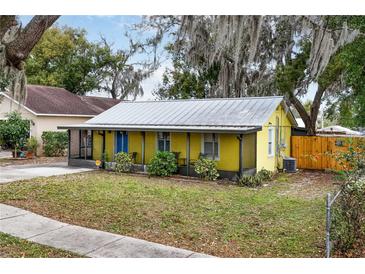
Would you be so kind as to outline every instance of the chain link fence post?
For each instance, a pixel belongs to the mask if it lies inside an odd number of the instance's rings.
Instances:
[[[331,194],[329,193],[327,193],[326,208],[326,258],[330,258],[331,252],[331,244],[330,237],[331,219]]]

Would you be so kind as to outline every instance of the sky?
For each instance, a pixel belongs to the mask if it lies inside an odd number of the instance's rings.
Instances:
[[[64,15],[57,20],[55,24],[59,26],[63,26],[66,25],[75,28],[84,28],[87,32],[87,36],[90,41],[100,41],[100,37],[103,36],[108,42],[113,44],[114,49],[124,49],[128,48],[128,40],[124,35],[133,24],[141,23],[142,19],[142,16],[130,16],[124,15],[120,16],[100,15],[89,16],[89,15],[78,16]],[[162,79],[162,75],[167,67],[172,67],[171,61],[164,59],[159,68],[147,79],[142,82],[142,86],[145,94],[141,97],[138,97],[137,100],[153,100],[155,99],[152,93],[158,86]],[[305,101],[309,99],[313,100],[316,89],[316,85],[311,85],[307,94],[302,100]],[[148,37],[148,33],[139,32],[133,31],[133,39],[142,39]],[[23,25],[26,25],[33,16],[20,16],[20,19]],[[89,95],[108,96],[107,94],[92,93]]]
[[[75,16],[65,15],[67,16],[62,16],[56,21],[55,25],[60,26],[66,25],[75,28],[84,28],[87,32],[87,36],[90,41],[100,41],[100,37],[103,36],[108,42],[113,44],[113,49],[124,49],[128,48],[128,40],[124,34],[133,24],[140,23],[143,16]],[[156,89],[166,68],[171,66],[171,62],[169,60],[165,60],[157,70],[147,79],[142,82],[142,86],[144,90],[144,96],[136,98],[139,100],[153,100],[154,98],[152,94],[153,90]],[[20,16],[20,19],[23,25],[26,25],[33,16]],[[147,36],[143,33],[138,33],[134,32],[133,38],[138,39],[142,39]],[[106,94],[95,93],[91,95],[106,96]]]

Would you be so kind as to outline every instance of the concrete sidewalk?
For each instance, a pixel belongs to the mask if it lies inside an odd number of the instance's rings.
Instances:
[[[208,255],[197,253],[187,250],[163,245],[142,240],[129,237],[68,224],[53,220],[30,212],[22,209],[2,204],[0,204],[0,232],[6,233],[17,237],[41,244],[73,252],[84,256],[96,258],[100,257],[109,258],[136,258],[140,257],[145,258],[200,258],[213,257]]]
[[[41,164],[19,165],[12,165],[1,167],[0,165],[0,183],[7,183],[20,180],[29,179],[36,177],[45,176],[45,177],[49,176],[69,174],[88,171],[90,171],[93,169],[85,168],[71,167],[67,165],[67,162],[56,162],[58,163]]]

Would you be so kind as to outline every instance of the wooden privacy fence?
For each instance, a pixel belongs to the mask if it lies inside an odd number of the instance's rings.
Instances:
[[[357,141],[365,138],[357,137],[345,137],[311,136],[291,136],[291,151],[292,157],[296,158],[297,164],[297,168],[308,169],[324,169],[343,170],[344,168],[336,159],[336,155],[347,150],[351,138],[355,145]]]

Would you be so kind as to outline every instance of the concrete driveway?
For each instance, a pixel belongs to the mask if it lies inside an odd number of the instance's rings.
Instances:
[[[20,180],[29,179],[42,176],[43,177],[76,173],[89,171],[93,169],[85,168],[71,167],[67,166],[67,162],[58,162],[56,163],[45,164],[39,165],[15,165],[0,167],[0,184],[7,183]]]
[[[2,159],[11,158],[12,156],[12,152],[8,150],[0,150],[0,159]]]

